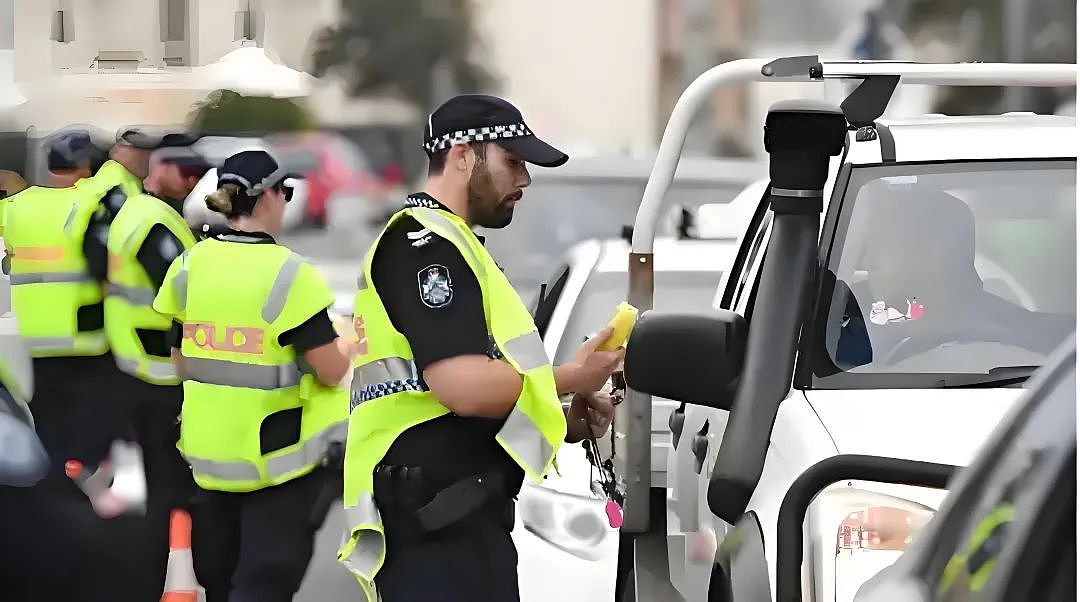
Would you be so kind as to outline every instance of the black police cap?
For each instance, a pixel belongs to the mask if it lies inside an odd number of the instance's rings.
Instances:
[[[47,168],[52,171],[64,171],[86,166],[94,170],[107,159],[107,151],[95,142],[93,134],[89,129],[77,128],[65,128],[47,137],[44,142],[47,153]]]
[[[257,196],[280,185],[285,179],[298,176],[279,164],[269,153],[263,150],[248,150],[229,156],[218,170],[218,186],[229,183],[237,184],[247,196]]]
[[[424,134],[424,150],[430,156],[457,143],[480,142],[493,142],[514,153],[527,162],[546,167],[557,167],[567,162],[569,156],[537,137],[526,124],[520,111],[508,101],[494,96],[475,94],[454,96],[437,108],[429,117]]]

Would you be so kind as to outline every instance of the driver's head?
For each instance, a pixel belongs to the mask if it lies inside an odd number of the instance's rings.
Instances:
[[[915,188],[910,190],[890,190],[872,195],[864,260],[864,265],[869,273],[869,285],[877,299],[897,302],[914,297],[954,297],[966,290],[981,288],[981,283],[975,270],[975,219],[965,202],[945,192]]]

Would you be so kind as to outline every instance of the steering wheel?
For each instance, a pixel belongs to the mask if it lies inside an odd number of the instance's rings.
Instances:
[[[885,365],[892,365],[898,363],[915,355],[939,348],[951,343],[993,342],[997,343],[1010,344],[1015,335],[1010,330],[995,324],[974,324],[958,328],[943,336],[925,337],[909,337],[901,341],[889,354],[885,360]]]

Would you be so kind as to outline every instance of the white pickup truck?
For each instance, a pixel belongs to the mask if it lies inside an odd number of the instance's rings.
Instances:
[[[1074,118],[1026,114],[881,120],[896,85],[1075,86],[1076,65],[915,64],[819,61],[815,56],[739,61],[715,67],[692,84],[674,110],[638,214],[629,257],[630,303],[652,308],[653,268],[659,261],[650,226],[659,216],[692,114],[721,85],[745,82],[850,80],[860,84],[839,107],[818,101],[785,101],[772,107],[765,122],[765,144],[770,156],[770,183],[721,283],[716,313],[711,317],[645,312],[627,345],[626,376],[632,390],[617,414],[619,471],[627,492],[618,600],[754,601],[851,600],[860,584],[899,556],[941,502],[942,491],[845,479],[826,488],[810,505],[804,525],[801,583],[777,582],[778,517],[788,491],[801,474],[829,458],[853,453],[965,466],[1020,394],[1022,383],[1074,329],[1076,293],[1076,134]],[[666,490],[651,486],[651,395],[689,402],[671,417],[673,439]]]

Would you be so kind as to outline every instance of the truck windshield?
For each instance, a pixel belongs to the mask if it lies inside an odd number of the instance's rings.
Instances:
[[[1076,307],[1076,161],[1066,160],[903,164],[857,168],[852,172],[828,262],[811,355],[815,388],[947,387],[974,383],[971,377],[1035,369],[1074,330]]]

